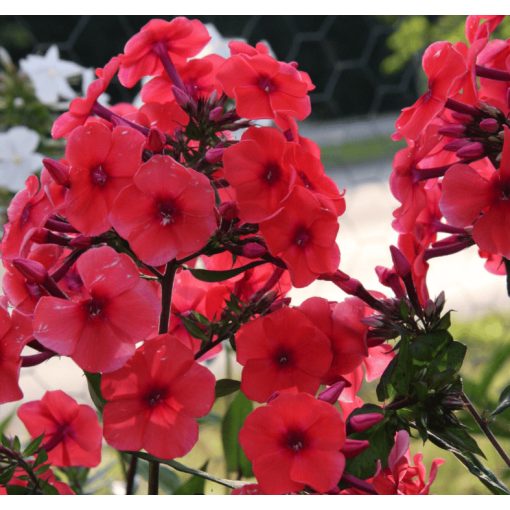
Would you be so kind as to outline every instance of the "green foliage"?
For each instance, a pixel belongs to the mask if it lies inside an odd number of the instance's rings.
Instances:
[[[102,412],[106,401],[103,397],[101,391],[101,374],[96,373],[84,372],[86,378],[90,396],[92,400],[98,411]]]
[[[238,473],[247,477],[252,476],[251,464],[240,447],[238,436],[246,418],[251,412],[253,408],[252,402],[245,397],[243,393],[239,392],[230,405],[224,417],[221,430],[222,441],[226,464],[228,472]]]
[[[510,386],[509,384],[502,392],[499,398],[499,403],[495,410],[492,412],[492,416],[494,416],[501,413],[510,407]]]
[[[214,270],[196,269],[185,267],[185,269],[189,270],[193,275],[196,279],[206,282],[220,282],[231,278],[243,273],[249,269],[253,268],[262,264],[267,263],[264,261],[255,261],[241,267],[229,270]]]
[[[215,399],[222,397],[232,394],[240,389],[240,382],[236,380],[228,379],[222,379],[216,381],[215,390]]]
[[[183,484],[175,490],[174,495],[203,495],[205,491],[205,478],[195,475],[190,478]],[[208,466],[208,461],[201,466],[200,471],[206,471]]]

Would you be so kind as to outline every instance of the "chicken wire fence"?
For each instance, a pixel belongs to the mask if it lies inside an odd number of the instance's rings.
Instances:
[[[382,72],[381,63],[390,52],[386,43],[388,37],[402,21],[397,17],[331,16],[202,16],[201,20],[216,29],[224,38],[242,38],[253,44],[261,40],[268,41],[275,55],[281,60],[299,62],[300,68],[308,72],[317,88],[311,93],[313,113],[309,122],[303,125],[302,133],[316,140],[326,149],[340,145],[339,156],[326,161],[327,171],[341,189],[346,189],[347,211],[340,219],[339,243],[342,255],[341,268],[364,282],[370,289],[379,287],[373,268],[377,265],[390,265],[388,245],[396,242],[396,235],[391,228],[392,210],[397,206],[388,189],[388,178],[391,168],[391,151],[372,160],[342,161],[342,143],[357,143],[359,152],[369,152],[369,140],[378,137],[388,139],[398,110],[414,101],[418,93],[420,55],[416,55],[398,72],[389,75]],[[139,16],[62,16],[56,17],[0,16],[0,45],[5,47],[16,62],[30,53],[44,53],[53,43],[59,47],[61,57],[87,67],[103,66],[114,54],[121,52],[127,39],[151,18]],[[505,287],[503,279],[485,272],[474,248],[453,256],[433,262],[429,278],[432,295],[446,289],[450,307],[456,309],[465,317],[506,307]],[[23,371],[21,383],[27,398],[38,398],[47,390],[64,386],[70,394],[83,400],[87,398],[86,383],[81,372],[67,359],[54,359],[39,367]],[[296,303],[312,295],[319,295],[335,301],[344,297],[328,282],[317,282],[308,288],[292,292]],[[137,90],[128,98],[120,88],[112,92],[113,101],[132,100]],[[217,361],[221,371],[222,358]]]

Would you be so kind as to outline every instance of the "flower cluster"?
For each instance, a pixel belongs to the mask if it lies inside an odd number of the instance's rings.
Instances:
[[[240,494],[427,494],[442,460],[433,461],[428,479],[420,453],[409,459],[410,432],[454,452],[496,494],[509,491],[475,456],[482,453],[455,412],[464,407],[487,429],[463,391],[460,372],[466,348],[451,336],[443,295],[430,299],[426,281],[429,260],[476,244],[489,269],[501,273],[510,254],[506,223],[510,220],[510,150],[508,41],[489,40],[502,16],[468,16],[465,43],[434,42],[425,52],[422,64],[429,80],[427,92],[398,118],[394,137],[408,143],[396,156],[390,186],[401,205],[394,213],[394,227],[399,233],[398,247],[390,247],[393,267],[376,267],[378,278],[391,296],[366,289],[361,282],[339,270],[338,219],[345,211],[344,196],[324,171],[318,145],[299,134],[299,123],[310,114],[311,78],[295,64],[278,61],[265,44],[229,43],[229,54],[199,56],[211,38],[201,21],[182,18],[149,21],[96,75],[82,98],[75,98],[53,125],[52,136],[65,139],[66,149],[62,159],[45,158],[41,177],[31,176],[10,204],[1,250],[5,273],[0,311],[0,403],[21,400],[20,370],[65,355],[84,371],[97,412],[60,391],[48,392],[41,400],[22,404],[17,413],[33,440],[23,451],[17,441],[4,439],[0,448],[0,483],[9,494],[21,491],[49,493],[79,491],[78,484],[63,485],[55,476],[63,470],[94,467],[101,461],[101,440],[131,459],[126,486],[131,493],[138,462],[149,461],[149,493],[157,493],[159,463],[222,483]],[[172,460],[190,452],[198,440],[201,419],[209,414],[216,400],[231,394],[222,426],[227,468],[244,480],[224,480]],[[318,279],[332,282],[349,296],[337,302],[314,296],[296,306],[287,294],[292,287],[305,287]],[[141,107],[123,104],[106,107],[100,99],[115,79],[128,89],[141,84]],[[223,350],[235,355],[241,378],[216,380],[209,362]],[[363,402],[358,393],[365,381],[377,381],[377,405]]]
[[[503,16],[469,16],[466,23],[466,43],[436,42],[429,46],[423,56],[423,67],[428,79],[428,89],[415,104],[403,110],[396,123],[395,139],[405,139],[407,146],[396,154],[391,177],[391,190],[402,205],[395,211],[393,226],[399,233],[399,246],[413,264],[413,271],[420,284],[420,298],[424,302],[427,298],[424,283],[430,258],[456,253],[475,244],[478,248],[480,257],[486,260],[485,267],[496,274],[505,274],[504,259],[510,257],[510,245],[506,232],[510,211],[507,200],[510,180],[510,148],[508,92],[509,75],[507,61],[510,42],[491,38],[493,32],[503,20]],[[438,240],[440,233],[450,234]]]

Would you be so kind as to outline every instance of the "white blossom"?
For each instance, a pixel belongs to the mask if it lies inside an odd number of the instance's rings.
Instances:
[[[40,168],[42,155],[35,152],[39,142],[39,136],[35,131],[31,130],[24,126],[17,126],[4,133],[0,133],[0,186],[14,192],[18,191],[24,187],[24,182],[29,175]]]
[[[69,84],[68,79],[76,76],[81,76],[84,69],[79,65],[73,62],[60,59],[58,47],[53,44],[48,50],[44,56],[34,55],[29,55],[24,59],[20,61],[20,68],[29,77],[33,84],[36,96],[43,104],[50,105],[58,104],[59,99],[70,100],[77,96]]]

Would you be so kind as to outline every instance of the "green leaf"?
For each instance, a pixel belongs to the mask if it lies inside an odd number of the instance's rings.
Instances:
[[[470,436],[466,430],[457,426],[445,428],[442,430],[435,430],[429,427],[429,432],[431,432],[446,442],[451,446],[461,451],[481,456],[485,458],[485,456],[474,439]]]
[[[458,372],[462,366],[465,356],[467,347],[463,344],[454,340],[449,346],[447,350],[446,355],[447,367],[455,372]]]
[[[88,386],[89,393],[94,404],[101,413],[106,402],[102,395],[100,386],[101,384],[101,375],[97,373],[91,373],[85,371],[84,373],[86,377]]]
[[[475,476],[494,494],[499,495],[510,495],[510,491],[488,468],[484,466],[476,456],[469,452],[462,451],[453,444],[449,442],[447,438],[441,436],[429,431],[429,439],[437,446],[453,453],[467,468]]]
[[[241,448],[238,437],[241,428],[246,418],[251,412],[253,408],[252,402],[245,397],[240,391],[230,405],[223,420],[221,430],[224,453],[228,472],[240,473],[247,477],[252,476],[251,465]]]
[[[33,464],[33,467],[34,469],[39,466],[43,464],[48,460],[48,456],[46,451],[43,448],[41,451],[40,449],[38,455]]]
[[[391,383],[397,392],[402,395],[407,395],[409,392],[411,380],[413,374],[412,357],[411,358],[409,340],[403,336],[400,346],[397,357],[396,356],[397,361]]]
[[[205,491],[205,479],[196,475],[191,477],[174,492],[174,495],[203,495]],[[205,471],[207,470],[209,460],[204,465],[200,467],[200,470]]]
[[[222,379],[217,381],[216,380],[215,393],[215,399],[234,393],[240,389],[240,381],[229,379]]]
[[[413,359],[424,362],[430,361],[434,359],[447,342],[451,341],[452,338],[447,331],[436,331],[425,335],[417,336],[411,343],[410,349]]]
[[[394,357],[388,365],[386,369],[380,379],[376,389],[376,392],[378,400],[381,401],[387,400],[390,396],[390,381],[392,380],[393,374],[397,365],[398,357]]]
[[[240,274],[244,272],[249,269],[256,267],[267,262],[261,260],[252,262],[241,267],[229,270],[214,270],[196,269],[190,268],[185,266],[184,268],[190,271],[193,275],[193,276],[199,280],[207,282],[218,282],[222,281],[227,280]]]
[[[509,384],[502,392],[499,398],[499,403],[495,410],[490,414],[493,416],[499,414],[505,410],[510,407],[510,386]]]
[[[26,495],[31,493],[31,489],[30,488],[26,486],[14,485],[8,485],[5,487],[8,495]]]
[[[15,463],[14,465],[4,468],[2,472],[0,472],[0,486],[4,486],[8,484],[14,474],[16,467]]]
[[[44,434],[42,434],[29,443],[25,449],[24,448],[23,455],[25,457],[29,457],[35,454],[39,448],[44,437]]]

